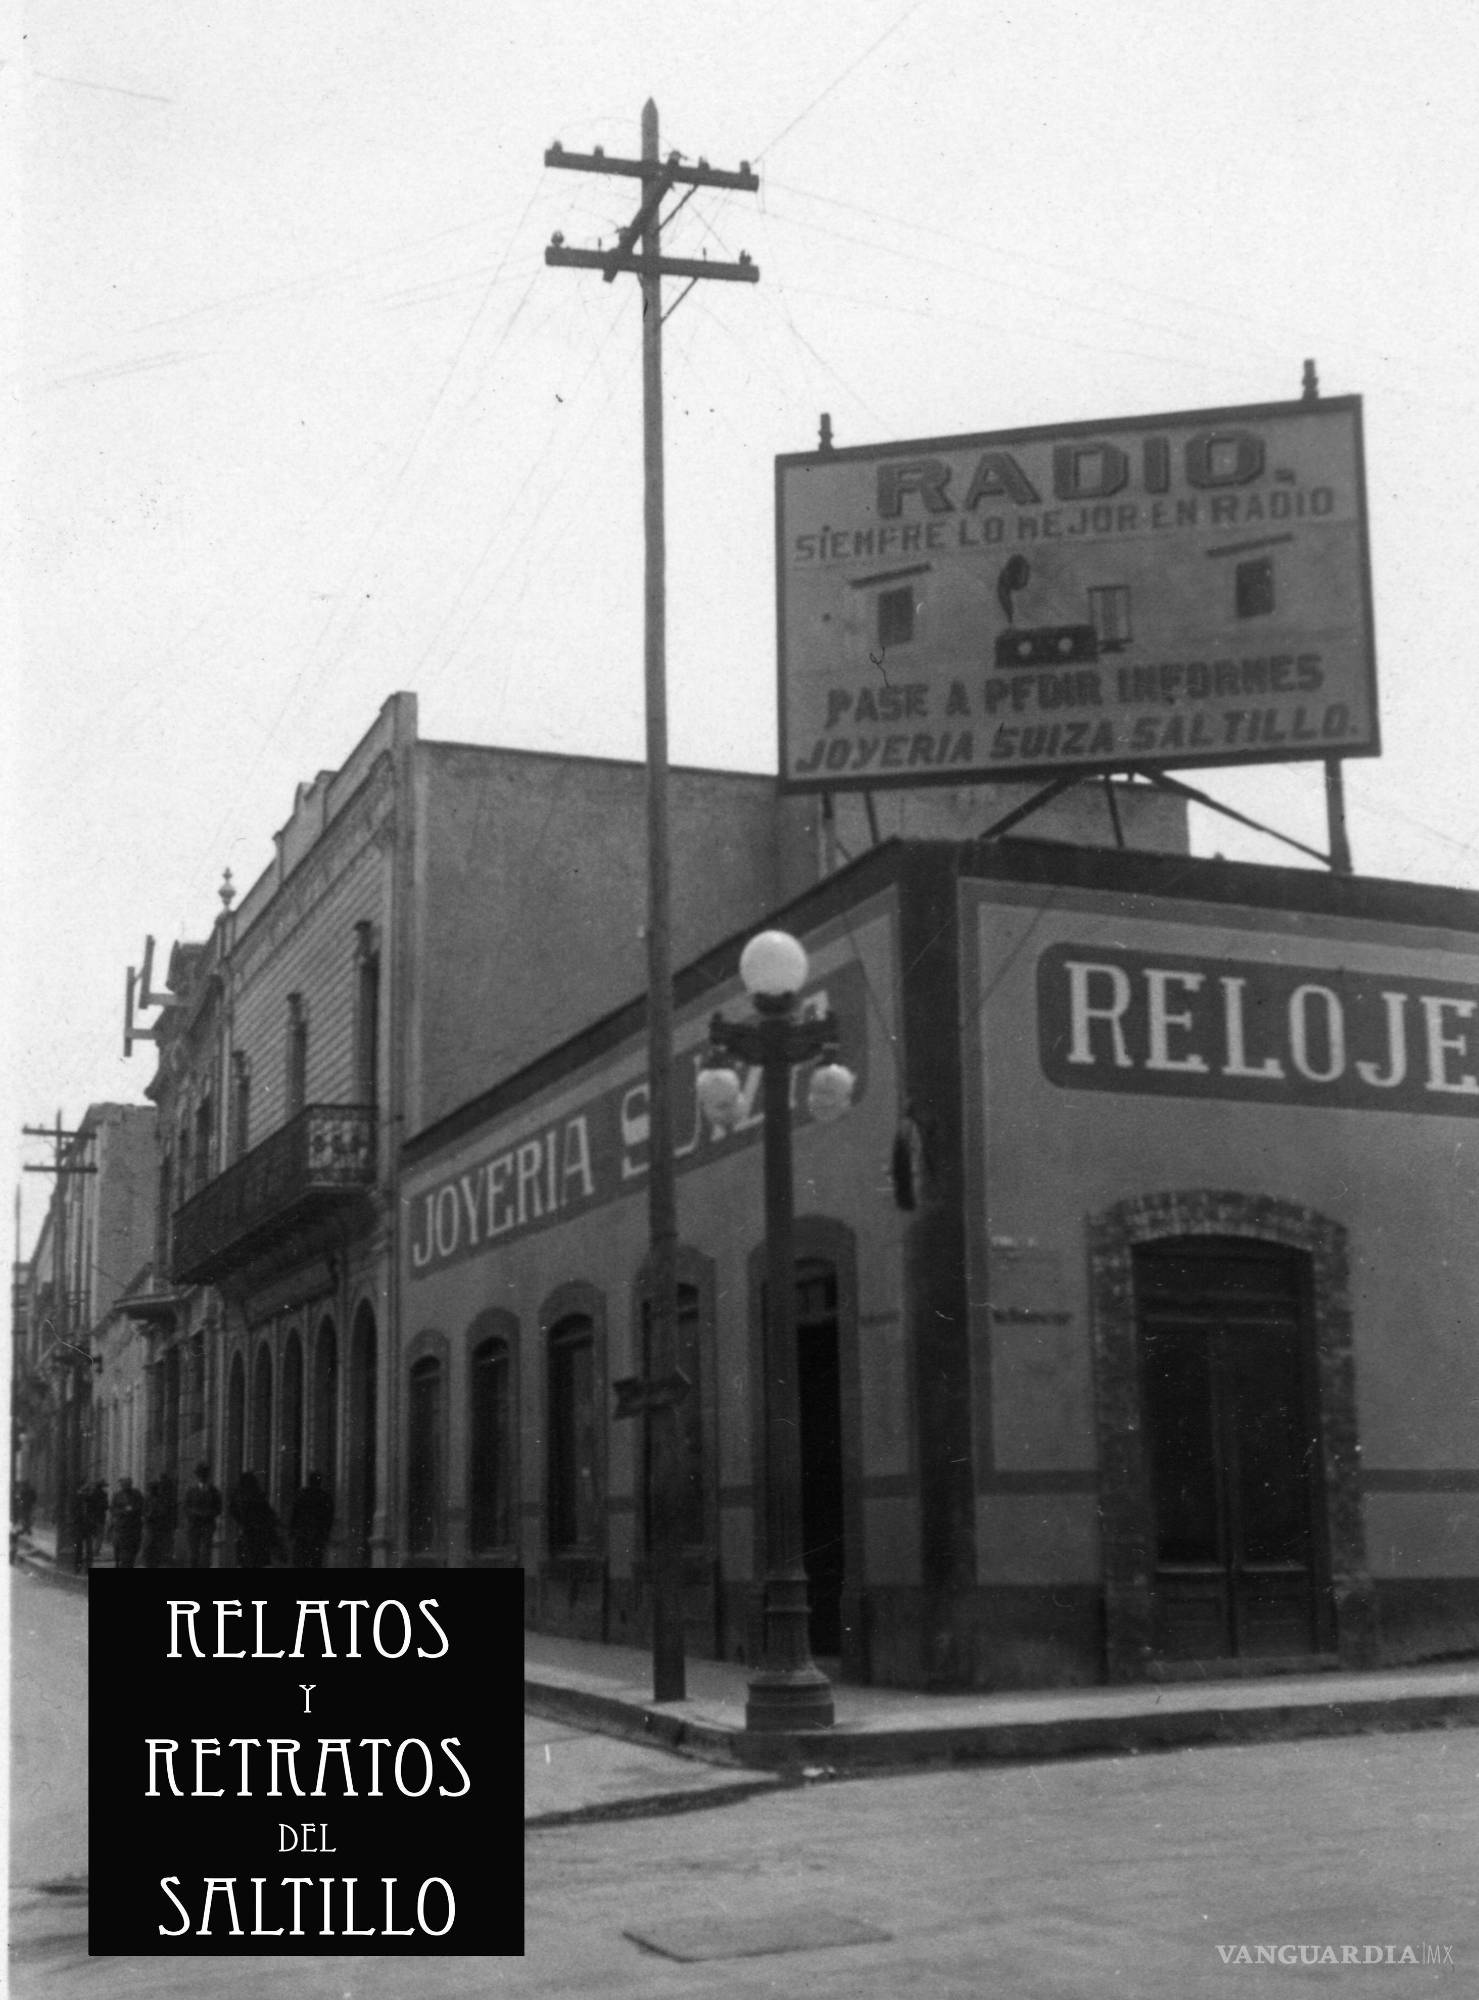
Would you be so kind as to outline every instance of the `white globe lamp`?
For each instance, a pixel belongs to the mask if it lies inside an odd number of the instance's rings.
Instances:
[[[740,960],[740,974],[748,993],[757,998],[777,1000],[797,994],[805,983],[808,969],[808,956],[798,940],[789,934],[778,930],[760,932],[746,944]]]
[[[836,1060],[820,1062],[812,1071],[807,1094],[807,1106],[811,1117],[816,1123],[831,1124],[844,1116],[850,1108],[856,1079],[850,1069]]]
[[[743,1108],[743,1092],[740,1078],[734,1067],[717,1061],[712,1066],[707,1063],[698,1072],[695,1085],[699,1105],[715,1131],[724,1134],[733,1129],[741,1117]]]

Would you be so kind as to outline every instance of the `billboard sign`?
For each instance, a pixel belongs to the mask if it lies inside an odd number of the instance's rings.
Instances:
[[[1078,770],[1163,768],[1376,754],[1379,747],[1359,396],[1354,396],[797,454],[777,458],[778,641],[782,788],[816,790],[1049,778]]]

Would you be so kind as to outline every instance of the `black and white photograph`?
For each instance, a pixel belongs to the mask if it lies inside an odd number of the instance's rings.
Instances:
[[[1479,1986],[1479,662],[1469,604],[1479,506],[1479,14],[1432,0],[1024,1],[605,0],[262,0],[248,8],[24,0],[0,62],[7,394],[4,1115],[11,1138],[6,1990],[18,2000],[711,2000],[1246,2000],[1460,1996]]]

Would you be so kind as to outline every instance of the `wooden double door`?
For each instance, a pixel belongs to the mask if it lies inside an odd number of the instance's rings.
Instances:
[[[1330,1599],[1324,1543],[1318,1389],[1306,1259],[1296,1250],[1238,1239],[1185,1238],[1143,1246],[1134,1253],[1143,1408],[1154,1530],[1154,1643],[1160,1658],[1241,1660],[1320,1654],[1330,1643]]]

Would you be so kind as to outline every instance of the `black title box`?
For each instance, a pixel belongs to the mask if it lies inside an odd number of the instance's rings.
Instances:
[[[518,1571],[132,1571],[92,1571],[89,1584],[89,1954],[515,1956],[523,1952],[522,1573]]]

